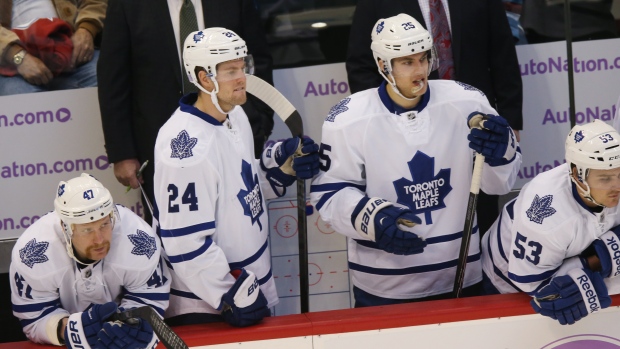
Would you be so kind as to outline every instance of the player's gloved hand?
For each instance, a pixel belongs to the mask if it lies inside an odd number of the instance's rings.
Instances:
[[[318,146],[310,137],[305,137],[302,144],[297,136],[281,142],[279,142],[265,149],[261,157],[261,167],[266,174],[266,177],[275,193],[279,196],[283,196],[286,192],[286,188],[295,182],[297,177],[303,179],[307,179],[311,178],[319,172],[319,165]],[[301,154],[299,157],[293,157],[296,153]]]
[[[379,198],[363,198],[353,211],[352,222],[356,230],[364,237],[376,242],[378,247],[387,252],[399,255],[409,255],[422,253],[427,243],[415,233],[401,229],[405,226],[411,227],[422,222],[411,210],[404,208],[396,207],[389,201]]]
[[[106,322],[103,326],[102,330],[99,331],[98,336],[97,348],[104,349],[132,349],[153,348],[159,341],[150,324],[142,319],[129,319],[132,321],[123,322],[119,321],[111,322]]]
[[[256,276],[250,271],[242,269],[240,274],[230,290],[222,296],[222,310],[221,314],[225,321],[229,324],[236,327],[244,327],[253,325],[259,322],[265,317],[270,316],[270,312],[267,306],[267,301],[259,286]]]
[[[482,113],[474,112],[468,116],[468,124],[472,127],[469,136],[468,134],[469,147],[479,153],[485,156],[485,162],[493,166],[496,166],[508,163],[514,158],[517,150],[517,142],[514,134],[508,123],[503,117],[495,115],[484,115],[484,119],[481,123],[483,128],[478,128],[477,125],[471,125],[472,118],[475,120]]]
[[[566,275],[553,278],[549,284],[539,290],[531,301],[532,306],[536,312],[556,320],[563,325],[572,324],[591,313],[610,306],[611,302],[606,286],[601,275],[588,269],[572,269]]]
[[[620,275],[620,226],[616,226],[601,236],[591,244],[595,251],[600,261],[601,267],[601,275],[605,278],[613,278]]]
[[[94,305],[87,311],[71,314],[68,320],[65,330],[65,343],[68,349],[76,348],[91,349],[97,348],[98,334],[106,321],[117,309],[117,304],[114,302]]]

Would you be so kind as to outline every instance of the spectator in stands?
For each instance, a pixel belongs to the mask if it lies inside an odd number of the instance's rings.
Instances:
[[[513,37],[516,45],[520,45],[527,44],[527,39],[526,39],[524,30],[521,25],[519,20],[521,15],[522,7],[523,0],[503,0],[506,11],[507,18],[510,26]]]
[[[0,1],[0,77],[0,96],[43,91],[60,90],[97,86],[96,67],[99,52],[95,47],[95,37],[102,31],[107,0],[61,0],[55,1],[48,0],[44,1]]]
[[[98,67],[99,77],[99,99],[106,149],[109,161],[114,164],[114,172],[118,182],[138,188],[137,170],[146,159],[152,164],[147,166],[140,180],[149,198],[153,202],[153,152],[158,131],[178,106],[182,95],[198,91],[188,80],[183,70],[181,46],[182,41],[189,33],[205,27],[226,27],[244,38],[255,60],[255,75],[272,83],[272,60],[253,0],[202,1],[198,0],[173,0],[163,1],[141,0],[110,0],[102,40],[101,58]],[[273,111],[253,96],[249,96],[248,101],[243,107],[250,121],[255,139],[255,153],[259,154],[273,127]]]
[[[371,38],[369,34],[377,19],[390,17],[400,13],[408,13],[428,29],[436,43],[441,42],[439,53],[440,57],[440,71],[444,65],[447,75],[440,76],[436,73],[431,74],[430,78],[451,79],[466,83],[481,90],[498,113],[507,120],[519,140],[518,130],[522,129],[522,83],[514,44],[503,4],[500,0],[419,0],[415,1],[377,0],[358,0],[351,29],[346,65],[349,82],[352,93],[378,86],[383,81],[370,50]],[[498,197],[487,195],[481,191],[478,201],[478,221],[481,232],[485,232],[499,214]],[[443,16],[437,13],[444,12]]]
[[[529,43],[541,43],[565,40],[566,36],[564,16],[565,15],[564,0],[524,0],[521,18],[521,23],[525,31],[526,36]],[[615,19],[611,12],[612,0],[578,1],[570,0],[571,12],[571,31],[573,41],[580,41],[617,38],[617,31]]]

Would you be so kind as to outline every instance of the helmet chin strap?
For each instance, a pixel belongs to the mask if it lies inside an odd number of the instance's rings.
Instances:
[[[71,226],[61,221],[61,227],[63,230],[63,236],[65,240],[65,245],[67,253],[70,257],[80,264],[89,266],[94,264],[98,261],[94,261],[90,263],[85,262],[77,258],[77,257],[74,252],[74,249],[72,244],[72,240],[71,238],[73,234]]]
[[[223,110],[219,104],[217,97],[217,93],[219,92],[219,85],[217,81],[213,78],[211,78],[215,86],[215,87],[212,92],[207,90],[199,84],[195,84],[200,90],[210,95],[211,99],[212,102],[218,111],[223,114],[226,115],[229,113],[224,111]]]
[[[596,205],[605,208],[608,207],[598,202],[591,196],[590,188],[586,181],[580,182],[576,180],[572,174],[571,173],[570,177],[572,181],[576,186],[579,193],[583,195],[584,199],[588,200]],[[584,185],[585,185],[586,189],[584,189],[578,184],[580,183]]]

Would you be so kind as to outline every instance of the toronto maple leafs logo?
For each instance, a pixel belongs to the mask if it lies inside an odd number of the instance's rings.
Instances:
[[[427,225],[432,224],[432,211],[441,209],[445,207],[444,199],[452,189],[450,182],[450,177],[451,169],[441,169],[435,176],[434,159],[418,150],[408,165],[412,180],[406,179],[404,177],[393,182],[398,198],[397,202],[408,207],[415,213],[424,213],[425,219]]]
[[[476,91],[480,93],[482,96],[486,96],[485,95],[482,91],[477,88],[465,83],[457,81],[455,81],[455,82],[466,90],[472,91]]]
[[[64,183],[62,184],[58,187],[58,197],[60,197],[64,194],[65,190],[65,185]]]
[[[553,199],[553,195],[546,195],[541,198],[536,194],[530,208],[526,212],[528,218],[535,223],[542,224],[544,219],[553,215],[556,211],[551,205]]]
[[[145,255],[149,260],[157,249],[155,238],[150,236],[145,232],[138,229],[136,234],[129,234],[128,237],[134,246],[131,253],[135,255]]]
[[[241,174],[245,187],[240,190],[237,196],[244,210],[244,215],[251,217],[252,225],[257,221],[261,231],[263,229],[259,219],[264,212],[262,194],[260,188],[257,174],[252,175],[252,169],[249,163],[242,160],[242,170]]]
[[[202,31],[200,31],[195,34],[194,33],[193,39],[195,43],[197,43],[202,40],[205,36]]]
[[[378,34],[381,33],[381,32],[384,28],[384,21],[382,21],[377,25],[376,29],[376,33]]]
[[[347,104],[350,102],[351,98],[347,97],[339,102],[331,108],[328,115],[326,119],[326,121],[330,122],[334,122],[336,116],[339,114],[348,110]]]
[[[171,140],[171,147],[172,151],[171,158],[178,158],[181,160],[193,156],[192,150],[197,143],[197,138],[191,138],[187,132],[184,130],[179,133],[177,137]]]
[[[577,143],[581,142],[584,138],[583,131],[581,130],[577,132],[576,132],[574,137],[575,143]]]
[[[20,260],[26,265],[31,268],[37,263],[43,263],[49,260],[45,253],[50,243],[44,241],[37,243],[36,238],[29,241],[23,248],[19,250]]]

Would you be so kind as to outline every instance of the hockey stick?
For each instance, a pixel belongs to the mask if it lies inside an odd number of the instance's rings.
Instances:
[[[477,153],[474,162],[474,166],[467,207],[464,226],[455,278],[453,289],[453,298],[460,298],[464,280],[469,248],[473,227],[473,223],[476,210],[476,205],[480,187],[481,177],[484,160],[484,155]],[[484,117],[481,113],[469,119],[469,124],[470,128],[481,127]]]
[[[167,349],[189,349],[186,343],[161,319],[156,311],[149,306],[144,306],[113,314],[110,318],[110,321],[116,321],[116,320],[132,324],[132,319],[136,318],[140,318],[149,323],[157,336]]]
[[[293,136],[299,137],[301,141],[303,135],[303,123],[300,115],[294,106],[275,88],[263,80],[253,75],[247,75],[246,90],[261,100],[277,113],[287,126]],[[305,180],[297,178],[297,185],[298,234],[299,256],[300,290],[301,313],[305,313],[309,311],[308,249],[307,242],[307,226],[305,188]]]

